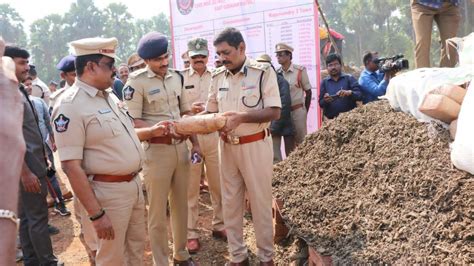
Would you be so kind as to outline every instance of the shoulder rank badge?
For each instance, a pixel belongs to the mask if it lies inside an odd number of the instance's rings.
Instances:
[[[130,86],[128,86],[123,90],[123,94],[124,100],[132,100],[133,98],[133,96],[135,89],[134,89]]]
[[[61,114],[54,120],[54,124],[55,126],[56,132],[61,133],[67,131],[68,125],[70,121],[70,119],[65,116],[66,115]]]

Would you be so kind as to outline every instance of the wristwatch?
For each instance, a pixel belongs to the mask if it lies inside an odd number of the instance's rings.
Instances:
[[[0,209],[0,219],[6,219],[10,220],[18,226],[18,220],[17,215],[13,211],[2,209]]]

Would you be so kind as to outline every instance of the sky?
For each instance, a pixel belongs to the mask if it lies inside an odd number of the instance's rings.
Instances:
[[[24,20],[24,29],[28,32],[29,26],[36,20],[51,14],[62,14],[68,11],[71,4],[75,2],[75,0],[0,0],[0,4],[6,3],[16,9],[16,10]],[[132,14],[134,18],[148,19],[162,12],[169,16],[170,11],[169,8],[169,0],[94,0],[95,4],[98,8],[102,9],[111,3],[122,3],[128,6],[128,11]]]

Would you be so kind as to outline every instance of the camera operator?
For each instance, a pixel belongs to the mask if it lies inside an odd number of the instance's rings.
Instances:
[[[387,87],[391,78],[394,76],[395,72],[393,69],[384,73],[379,69],[378,58],[378,52],[368,52],[363,56],[363,61],[365,68],[362,72],[359,78],[359,82],[363,96],[363,103],[365,104],[377,100],[379,96],[385,95]]]

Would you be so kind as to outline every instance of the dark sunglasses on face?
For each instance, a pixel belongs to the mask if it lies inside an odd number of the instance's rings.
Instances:
[[[112,61],[106,62],[95,62],[99,65],[105,65],[110,71],[114,66],[115,62],[113,59]]]

